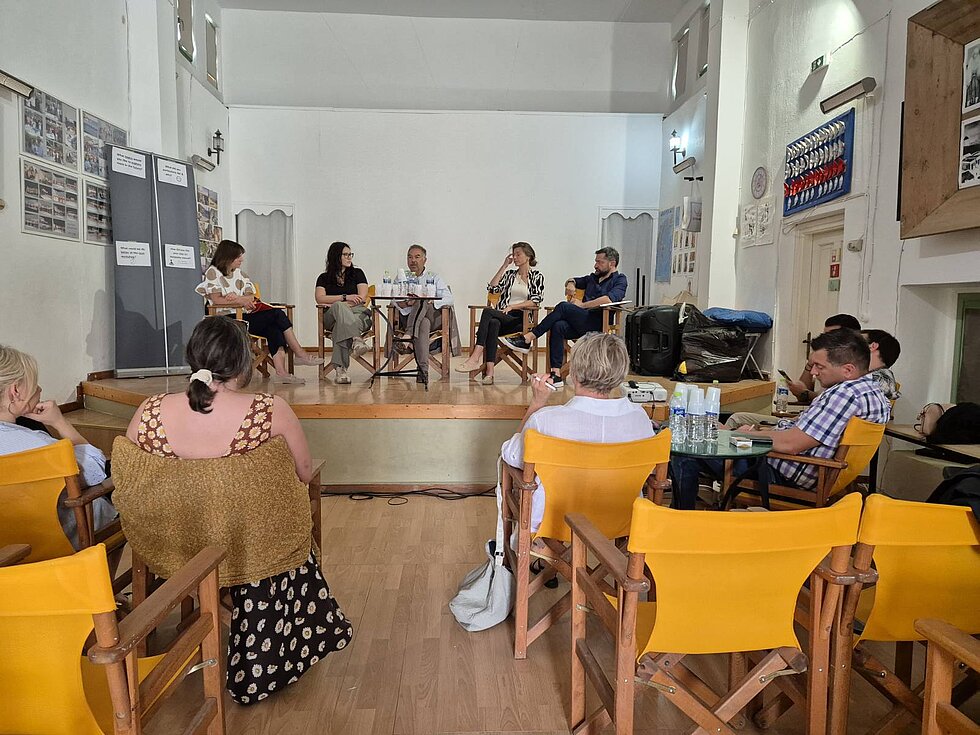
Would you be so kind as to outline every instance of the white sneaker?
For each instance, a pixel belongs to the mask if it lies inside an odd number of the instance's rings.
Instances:
[[[305,379],[290,374],[282,375],[275,374],[272,378],[273,383],[280,384],[305,384]]]
[[[335,381],[336,384],[350,384],[351,382],[346,368],[338,367],[335,371],[336,376]]]
[[[294,358],[295,364],[303,366],[317,366],[322,365],[324,361],[321,357],[304,352],[300,354],[296,354]]]
[[[353,339],[352,348],[352,355],[355,357],[361,356],[371,350],[371,346],[362,338],[358,337]]]

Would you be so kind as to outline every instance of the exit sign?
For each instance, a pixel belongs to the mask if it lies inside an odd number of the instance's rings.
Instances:
[[[825,65],[825,55],[821,55],[812,61],[811,64],[810,73],[812,74]]]

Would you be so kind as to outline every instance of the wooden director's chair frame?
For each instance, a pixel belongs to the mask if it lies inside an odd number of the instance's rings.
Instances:
[[[241,323],[248,334],[253,357],[253,370],[258,370],[264,378],[268,378],[272,364],[272,357],[269,351],[267,340],[263,337],[247,332],[249,326],[243,317],[244,311],[242,307],[223,306],[212,304],[205,297],[205,314],[209,317],[217,316],[230,309],[234,309],[234,318]],[[282,303],[267,303],[271,306],[282,309],[291,323],[294,323],[294,311],[295,305]],[[290,374],[294,374],[294,355],[292,351],[285,347],[287,355],[287,369]],[[259,287],[253,282],[256,299],[261,299]]]
[[[353,359],[364,367],[373,375],[381,363],[381,348],[378,337],[378,318],[376,308],[372,301],[376,293],[375,285],[369,285],[368,296],[365,304],[372,312],[371,326],[361,336],[364,340],[373,339],[372,350],[368,354],[371,359],[366,359],[364,355],[352,355]],[[315,304],[317,312],[318,355],[323,361],[319,368],[319,380],[323,381],[335,370],[336,366],[327,360],[325,340],[330,338],[332,333],[325,330],[325,316],[331,305]]]
[[[452,306],[444,306],[439,309],[441,316],[441,327],[429,331],[428,342],[430,348],[433,343],[441,339],[440,348],[436,353],[430,352],[429,363],[435,366],[441,379],[446,380],[450,379],[451,365],[451,346],[450,339],[451,321],[454,317],[454,311]],[[393,302],[389,302],[387,309],[389,329],[386,334],[385,345],[385,354],[391,354],[389,365],[392,371],[398,371],[403,369],[414,360],[414,344],[409,342],[401,342],[412,346],[412,351],[403,353],[395,349],[397,343],[393,338],[393,332],[399,335],[403,338],[412,336],[398,328],[400,313]]]
[[[537,349],[533,346],[527,354],[516,353],[501,343],[497,343],[495,364],[504,363],[521,378],[522,383],[529,381],[532,375],[538,371],[539,357]],[[471,353],[476,343],[477,332],[480,324],[480,313],[487,308],[496,308],[500,300],[500,293],[488,293],[486,305],[469,305],[470,323],[469,345]],[[539,309],[535,307],[522,310],[523,321],[520,333],[502,334],[498,337],[516,336],[527,333],[537,325]],[[469,376],[471,380],[485,373],[485,367],[470,371]]]
[[[619,304],[619,306],[601,306],[593,308],[601,310],[602,319],[601,332],[608,334],[619,334],[625,321],[625,316],[619,316],[630,311]],[[564,355],[560,372],[562,379],[567,377],[569,369],[569,357],[571,346],[575,340],[565,340]],[[552,335],[549,330],[546,338],[547,354],[551,354]],[[576,292],[579,298],[584,297],[584,291],[580,289]],[[546,313],[551,313],[555,307],[546,307]]]

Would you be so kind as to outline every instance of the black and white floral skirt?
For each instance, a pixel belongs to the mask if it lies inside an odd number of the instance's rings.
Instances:
[[[328,654],[346,647],[353,635],[353,629],[330,592],[312,553],[307,561],[296,569],[253,583],[230,588],[233,607],[228,656],[227,689],[238,704],[253,704],[296,681],[310,668]]]

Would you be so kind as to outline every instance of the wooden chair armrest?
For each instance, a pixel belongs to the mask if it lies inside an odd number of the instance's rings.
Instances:
[[[511,466],[505,462],[503,462],[503,471],[510,475],[514,486],[522,493],[527,492],[533,492],[536,488],[536,483],[525,483],[523,474],[523,470],[520,470]]]
[[[83,490],[78,498],[67,498],[63,501],[63,505],[70,508],[82,506],[90,504],[96,499],[104,496],[110,493],[115,489],[112,478],[108,478],[101,483],[88,487]]]
[[[131,612],[119,625],[119,643],[109,648],[94,646],[88,651],[88,658],[95,664],[107,664],[119,662],[126,658],[168,615],[186,597],[216,568],[226,555],[225,549],[218,547],[206,547]]]
[[[766,456],[769,458],[779,459],[825,467],[836,469],[845,469],[848,463],[833,459],[827,459],[802,455],[795,455],[776,452],[771,452]]]
[[[578,536],[624,590],[641,592],[649,590],[649,581],[645,579],[630,579],[627,574],[627,557],[617,548],[612,540],[605,538],[583,514],[569,514],[565,516],[565,521],[572,531],[573,535]]]
[[[930,644],[935,644],[975,671],[980,671],[980,642],[967,633],[944,621],[935,619],[919,619],[914,622],[914,628],[928,640]]]
[[[0,547],[0,567],[9,566],[16,564],[30,555],[32,549],[30,545],[24,544],[14,544]]]

